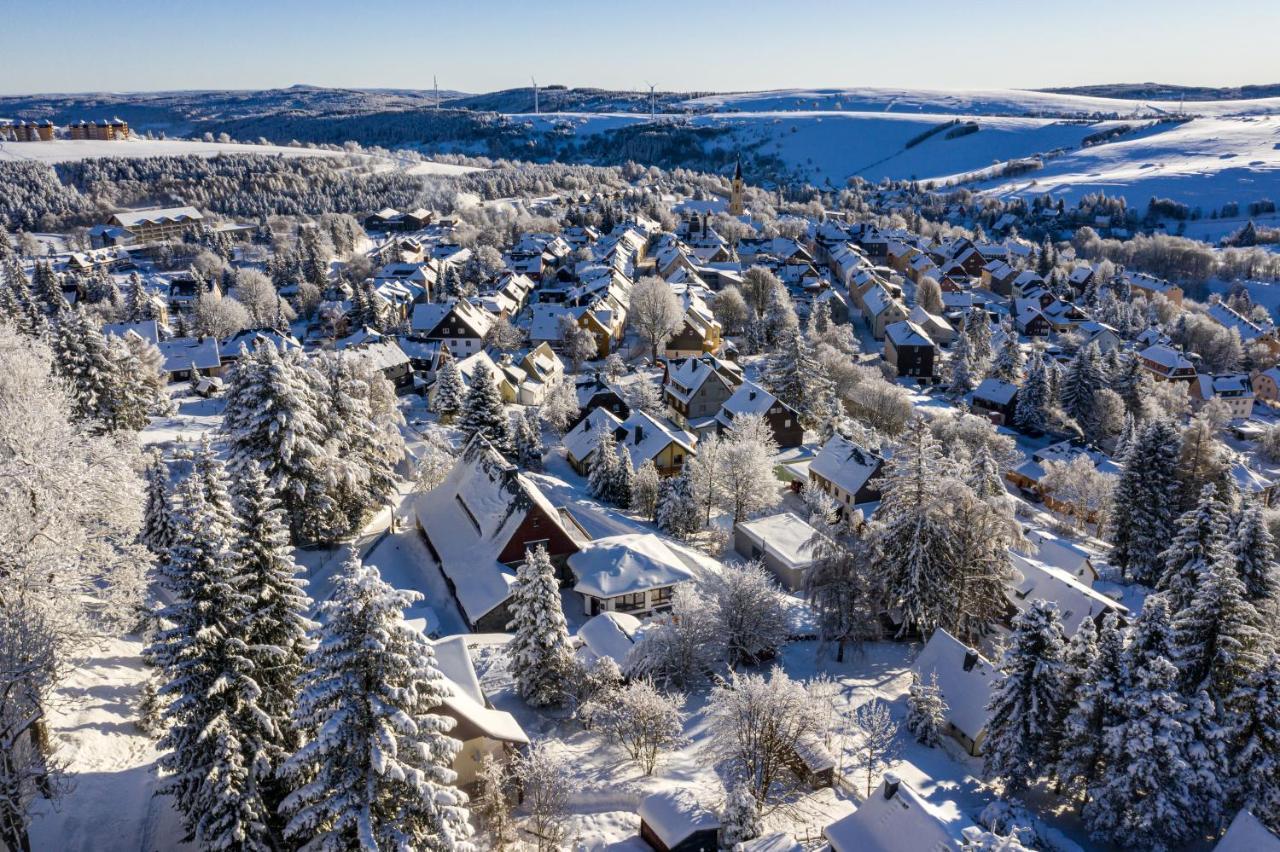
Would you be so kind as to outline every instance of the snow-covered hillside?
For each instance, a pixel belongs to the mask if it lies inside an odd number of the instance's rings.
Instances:
[[[110,157],[179,156],[192,155],[211,157],[226,153],[263,154],[290,156],[343,156],[342,152],[299,147],[194,141],[173,139],[155,140],[132,138],[127,140],[109,141],[87,140],[57,140],[46,142],[0,142],[0,160],[34,160],[51,163]]]

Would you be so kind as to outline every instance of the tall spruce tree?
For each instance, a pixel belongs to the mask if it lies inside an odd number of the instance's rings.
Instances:
[[[1018,792],[1051,772],[1067,701],[1066,686],[1067,671],[1066,650],[1061,621],[1055,604],[1037,599],[1030,607],[1014,618],[1012,635],[1001,665],[1004,679],[994,685],[989,704],[984,768],[987,775],[1003,779],[1006,792]]]
[[[515,449],[516,463],[525,470],[537,472],[542,471],[544,449],[542,440],[540,415],[538,407],[526,407],[518,420],[515,430]]]
[[[815,428],[834,419],[837,412],[833,385],[825,369],[815,356],[813,348],[796,327],[788,325],[782,331],[767,362],[762,380],[764,384],[776,397],[796,410],[806,428]]]
[[[176,540],[177,530],[174,517],[173,492],[169,476],[169,469],[160,452],[154,451],[146,472],[146,502],[144,508],[143,528],[140,535],[143,544],[159,559],[164,560]]]
[[[556,571],[544,546],[540,544],[526,555],[526,559],[518,570],[510,601],[511,622],[506,627],[515,634],[508,646],[511,668],[515,674],[519,693],[532,706],[538,707],[558,704],[564,697],[568,679],[571,675],[571,655],[567,623],[563,613]]]
[[[1105,764],[1106,748],[1104,733],[1107,726],[1119,718],[1120,705],[1129,682],[1125,649],[1125,632],[1114,613],[1109,613],[1104,619],[1090,662],[1084,670],[1077,673],[1078,682],[1065,718],[1059,759],[1054,771],[1059,782],[1071,794],[1083,797],[1099,777]]]
[[[428,641],[402,622],[404,609],[422,598],[417,593],[394,589],[353,553],[336,579],[333,597],[322,605],[322,623],[315,649],[307,655],[299,681],[294,723],[305,744],[285,761],[281,769],[292,790],[281,807],[289,817],[284,836],[316,851],[419,849],[434,852],[471,852],[467,796],[457,789],[452,763],[462,744],[448,735],[456,722],[437,711],[450,693]]]
[[[1156,584],[1164,572],[1165,562],[1161,557],[1167,543],[1173,539],[1176,528],[1175,510],[1179,486],[1178,475],[1179,438],[1169,421],[1158,419],[1148,423],[1137,436],[1125,455],[1123,468],[1116,485],[1110,535],[1113,546],[1111,561],[1129,578],[1150,586]]]
[[[1240,708],[1237,722],[1237,747],[1233,755],[1234,781],[1233,799],[1237,805],[1248,808],[1273,830],[1280,830],[1280,655],[1273,653],[1239,688],[1232,704]]]
[[[1228,526],[1228,517],[1212,485],[1205,485],[1201,493],[1198,505],[1183,513],[1177,520],[1177,533],[1161,556],[1164,566],[1157,584],[1159,591],[1169,592],[1171,609],[1176,614],[1189,606],[1202,577],[1210,568],[1231,562],[1225,538]]]
[[[1256,609],[1245,598],[1245,587],[1227,558],[1206,566],[1197,577],[1197,582],[1185,607],[1176,613],[1173,621],[1175,652],[1173,661],[1180,671],[1179,685],[1187,695],[1204,689],[1220,708],[1247,678],[1262,665],[1265,658],[1262,619]]]
[[[611,500],[618,462],[617,445],[613,430],[609,428],[607,424],[602,427],[591,457],[591,464],[588,474],[588,488],[592,496],[607,502]]]
[[[1042,357],[1034,353],[1027,363],[1026,376],[1019,390],[1014,412],[1013,423],[1019,429],[1025,432],[1035,432],[1042,431],[1048,426],[1050,405],[1052,394]]]
[[[446,358],[437,372],[435,385],[432,389],[430,404],[431,410],[441,416],[441,421],[446,423],[452,420],[463,408],[466,392],[461,376],[452,358]]]
[[[1091,343],[1078,350],[1065,374],[1060,391],[1062,404],[1064,411],[1079,424],[1085,424],[1090,417],[1094,407],[1096,394],[1105,386],[1106,380],[1102,368],[1096,344]]]
[[[1277,572],[1277,558],[1276,545],[1265,520],[1262,503],[1258,500],[1246,500],[1243,504],[1233,526],[1230,548],[1236,570],[1244,584],[1246,599],[1258,606],[1265,601],[1275,601],[1280,591],[1280,576]]]
[[[509,420],[494,376],[487,364],[481,363],[475,369],[471,378],[471,383],[465,399],[459,424],[464,433],[469,437],[481,433],[494,448],[504,455],[512,455],[513,445]]]
[[[231,534],[207,504],[200,475],[187,477],[179,488],[179,536],[162,571],[173,602],[159,613],[166,624],[148,650],[148,658],[159,668],[165,681],[160,693],[171,699],[165,711],[167,731],[160,741],[160,765],[169,773],[159,790],[172,795],[186,830],[205,849],[269,850],[268,807],[262,796],[261,784],[270,774],[269,754],[274,724],[258,703],[262,693],[254,679],[254,667],[241,634],[247,604],[231,547]]]

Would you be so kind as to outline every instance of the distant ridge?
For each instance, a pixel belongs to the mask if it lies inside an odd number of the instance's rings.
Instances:
[[[1144,83],[1118,83],[1035,89],[1040,92],[1109,98],[1172,101],[1183,99],[1197,101],[1244,100],[1274,97],[1280,97],[1280,83],[1248,85],[1237,87],[1204,87],[1148,82]]]

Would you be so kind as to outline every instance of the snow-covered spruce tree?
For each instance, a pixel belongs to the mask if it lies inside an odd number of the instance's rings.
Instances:
[[[616,457],[608,487],[608,502],[620,508],[627,509],[631,507],[631,496],[635,478],[635,474],[630,453],[624,445],[620,444],[616,448],[615,453]]]
[[[879,513],[883,521],[874,534],[874,544],[880,556],[889,606],[900,607],[902,613],[901,636],[913,631],[926,635],[944,621],[953,603],[954,587],[949,569],[950,533],[935,502],[943,457],[929,428],[922,418],[915,416],[902,436],[898,450],[882,469],[882,501]]]
[[[240,520],[237,553],[240,580],[246,608],[240,635],[247,647],[246,654],[254,663],[254,678],[262,692],[258,704],[280,728],[276,742],[281,748],[293,750],[300,744],[286,721],[292,716],[296,695],[296,682],[302,671],[303,659],[311,647],[308,632],[316,626],[307,616],[313,603],[305,591],[306,584],[294,559],[283,510],[261,471],[252,466],[243,471],[232,487],[236,510]]]
[[[784,597],[769,571],[757,560],[740,565],[724,564],[721,571],[708,578],[705,590],[710,599],[710,608],[731,667],[755,663],[773,656],[789,636],[789,623]]]
[[[447,358],[437,371],[435,383],[431,390],[430,403],[430,410],[440,415],[441,422],[448,423],[462,410],[466,392],[460,373],[452,358]]]
[[[145,474],[146,488],[146,500],[140,539],[158,559],[166,558],[169,549],[175,541],[177,532],[173,517],[173,496],[168,467],[160,451],[153,451]]]
[[[515,460],[518,466],[528,471],[538,472],[543,469],[543,456],[544,450],[541,433],[541,421],[538,407],[526,407],[518,419],[515,428]]]
[[[1077,351],[1064,376],[1060,390],[1061,402],[1065,413],[1079,424],[1085,424],[1091,415],[1096,395],[1106,384],[1096,344],[1090,343]]]
[[[94,431],[111,430],[112,403],[117,399],[116,374],[105,337],[82,307],[65,314],[58,324],[54,344],[56,372],[67,382],[74,404],[73,413],[76,420],[92,424]]]
[[[298,683],[298,703],[292,720],[305,743],[283,763],[282,772],[292,791],[281,805],[289,820],[284,836],[318,852],[414,848],[436,852],[471,852],[467,797],[455,787],[456,775],[450,768],[461,744],[448,735],[455,721],[435,712],[449,693],[429,642],[402,623],[404,609],[422,597],[416,593],[394,589],[353,553],[336,578],[334,596],[322,605],[323,618],[316,646],[306,657]]]
[[[631,500],[630,504],[632,509],[647,518],[653,519],[656,511],[658,497],[660,489],[660,478],[656,467],[652,459],[647,459],[637,468],[632,487]]]
[[[201,476],[187,476],[179,488],[178,538],[161,570],[173,602],[159,614],[170,626],[159,632],[146,654],[163,674],[162,694],[171,699],[165,712],[167,731],[160,741],[160,766],[168,773],[159,790],[172,795],[187,831],[205,849],[269,849],[268,812],[260,785],[270,774],[275,725],[258,704],[262,692],[254,679],[254,667],[241,633],[247,604],[231,549],[231,534],[205,500]]]
[[[1043,360],[1039,354],[1033,354],[1027,364],[1025,377],[1019,390],[1012,423],[1020,430],[1026,432],[1043,431],[1048,425],[1052,396]]]
[[[1121,703],[1129,681],[1126,664],[1124,631],[1114,613],[1109,613],[1104,619],[1089,666],[1081,672],[1073,672],[1078,682],[1064,721],[1060,756],[1054,771],[1059,783],[1071,795],[1083,798],[1104,767],[1105,745],[1103,736],[1106,727],[1119,717]],[[1069,651],[1069,655],[1077,663],[1082,655]]]
[[[950,355],[948,392],[957,395],[963,395],[974,389],[978,383],[974,370],[974,355],[971,342],[963,329],[958,335]]]
[[[999,465],[991,454],[989,446],[983,443],[973,457],[966,473],[965,482],[980,499],[1005,498],[1007,493]]]
[[[1206,566],[1200,574],[1187,605],[1175,613],[1173,622],[1175,649],[1174,664],[1179,668],[1179,686],[1188,696],[1205,689],[1220,708],[1263,662],[1266,642],[1262,630],[1262,618],[1252,604],[1245,600],[1244,585],[1227,559]]]
[[[816,429],[835,418],[837,411],[833,384],[821,362],[817,359],[812,348],[798,328],[787,326],[774,343],[773,351],[766,364],[762,382],[778,399],[793,407],[798,413],[805,428]]]
[[[655,521],[659,528],[678,539],[687,539],[700,529],[700,511],[694,499],[692,486],[686,473],[662,479],[656,503]]]
[[[374,383],[390,383],[377,371],[368,369],[349,354],[340,351],[321,355],[309,373],[317,402],[316,415],[322,429],[326,471],[333,512],[325,522],[325,539],[332,541],[359,531],[372,510],[383,504],[396,485],[395,465],[403,456],[403,442],[392,418],[374,415],[374,402],[377,394],[395,395],[390,387],[373,387]]]
[[[1132,687],[1124,693],[1119,714],[1105,728],[1104,743],[1109,760],[1098,780],[1090,788],[1083,816],[1092,835],[1127,848],[1161,850],[1179,847],[1197,834],[1201,824],[1204,805],[1200,780],[1202,750],[1194,747],[1193,732],[1184,719],[1188,708],[1175,689],[1177,670],[1168,660],[1158,656],[1145,661],[1134,673]]]
[[[465,398],[459,423],[461,429],[469,437],[482,433],[493,447],[505,456],[514,452],[509,419],[493,374],[485,362],[477,366],[472,375],[470,387]]]
[[[1016,793],[1050,773],[1055,757],[1054,751],[1061,735],[1061,721],[1065,713],[1066,646],[1056,604],[1037,599],[1013,620],[1013,632],[1001,664],[1005,679],[994,685],[989,703],[984,768],[986,775],[1002,779],[1007,793]]]
[[[1169,421],[1158,419],[1147,424],[1136,437],[1124,458],[1124,465],[1115,489],[1110,539],[1113,545],[1111,561],[1124,572],[1125,577],[1153,587],[1164,573],[1165,563],[1161,555],[1177,530],[1175,510],[1179,485],[1177,474],[1179,437]]]
[[[1233,492],[1236,487],[1230,473],[1231,459],[1226,447],[1215,436],[1215,428],[1205,416],[1195,416],[1180,434],[1179,467],[1180,490],[1178,508],[1184,512],[1198,505],[1205,486],[1213,485],[1220,499],[1228,508],[1234,504],[1234,498],[1228,496],[1228,489]]]
[[[306,363],[297,354],[282,356],[272,345],[262,344],[240,358],[234,367],[226,393],[227,402],[223,425],[230,458],[229,467],[235,476],[250,465],[259,465],[286,509],[293,542],[320,540],[324,536],[335,505],[330,495],[329,466],[324,447],[324,427],[317,414],[318,401]]]
[[[836,662],[843,662],[846,644],[856,645],[881,635],[878,614],[884,593],[878,584],[878,572],[866,570],[872,561],[872,548],[868,538],[870,529],[857,512],[851,517],[837,514],[837,505],[826,495],[819,492],[821,503],[811,521],[817,529],[808,544],[813,562],[804,575],[803,593],[817,619],[820,639],[824,646],[836,646]]]
[[[1172,624],[1173,618],[1168,596],[1162,593],[1150,595],[1146,598],[1139,616],[1131,626],[1126,647],[1126,670],[1130,676],[1130,685],[1133,676],[1140,667],[1156,657],[1161,657],[1170,662],[1175,655],[1176,645]]]
[[[616,471],[619,461],[617,450],[618,446],[612,429],[606,427],[601,430],[590,458],[590,466],[588,472],[588,489],[591,495],[604,502],[609,502],[613,494],[613,488],[616,477]]]
[[[1246,599],[1260,607],[1264,601],[1275,601],[1280,592],[1280,573],[1278,573],[1276,544],[1265,521],[1262,503],[1257,500],[1245,500],[1233,526],[1230,548],[1236,570],[1244,584]]]
[[[526,558],[519,568],[510,601],[511,620],[506,629],[515,634],[508,646],[510,666],[515,675],[520,695],[532,706],[539,707],[557,704],[563,699],[566,687],[565,680],[570,674],[571,655],[567,623],[563,613],[556,571],[544,546],[540,545],[526,553]]]
[[[1206,485],[1201,493],[1198,504],[1177,518],[1177,533],[1161,555],[1164,565],[1156,585],[1160,591],[1168,592],[1171,609],[1175,615],[1190,605],[1202,577],[1211,567],[1224,566],[1230,569],[1230,556],[1225,538],[1229,521],[1225,509],[1218,500],[1215,490],[1212,485]]]
[[[945,554],[944,569],[954,590],[953,604],[944,614],[942,625],[962,641],[976,642],[1004,617],[1007,605],[1006,590],[1016,576],[1009,556],[1010,548],[1018,544],[1020,536],[1009,502],[980,498],[966,485],[954,478],[938,483],[937,494],[949,541]]]
[[[1280,829],[1280,656],[1273,653],[1266,661],[1239,689],[1232,702],[1239,709],[1237,741],[1238,745],[1232,756],[1232,766],[1234,770],[1233,799],[1236,804],[1248,808],[1274,830]]]
[[[963,330],[970,344],[972,361],[976,373],[984,373],[993,356],[992,339],[990,320],[986,308],[975,306],[966,311]]]
[[[933,748],[940,744],[942,735],[946,728],[946,716],[947,706],[937,682],[936,672],[932,673],[928,682],[921,681],[918,675],[913,672],[908,697],[908,714],[906,722],[907,728],[920,744]]]
[[[729,791],[721,818],[720,839],[722,848],[732,850],[739,844],[758,838],[763,832],[763,823],[759,804],[746,785],[737,782]]]
[[[1011,324],[1003,325],[1003,338],[994,359],[992,369],[992,376],[1007,382],[1017,383],[1022,380],[1025,360],[1018,341],[1018,336],[1016,331]]]

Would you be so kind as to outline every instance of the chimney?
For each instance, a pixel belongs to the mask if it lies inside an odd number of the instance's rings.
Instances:
[[[634,428],[634,441],[638,446],[643,440],[644,434],[642,425],[637,424]]]
[[[967,648],[965,654],[963,665],[963,670],[967,672],[972,670],[979,658],[978,651],[972,648]]]
[[[749,400],[754,401],[757,395],[757,393],[754,389],[749,392]]]
[[[896,773],[888,772],[883,775],[884,796],[886,800],[892,800],[900,788],[900,780]]]

